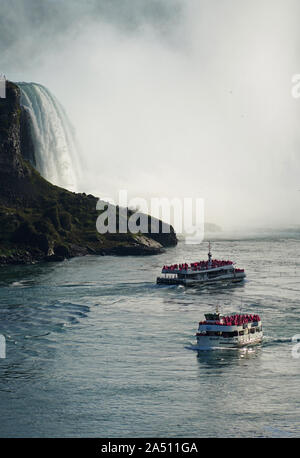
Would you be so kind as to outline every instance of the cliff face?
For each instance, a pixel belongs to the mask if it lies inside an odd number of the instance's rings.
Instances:
[[[20,137],[20,123],[21,109],[19,101],[19,92],[18,88],[8,81],[7,86],[7,95],[6,99],[0,99],[0,169],[2,175],[6,174],[13,175],[16,177],[20,177],[24,175],[24,171],[21,158]]]
[[[31,122],[30,115],[28,111],[25,107],[21,106],[20,125],[20,143],[21,153],[24,159],[28,161],[36,168],[35,148],[31,133]]]
[[[33,262],[45,260],[50,261],[61,260],[67,257],[89,254],[141,255],[162,253],[163,247],[176,245],[178,241],[172,227],[169,234],[131,234],[99,234],[96,229],[96,221],[100,211],[95,210],[98,199],[91,195],[73,193],[53,185],[42,178],[29,162],[34,163],[33,143],[30,134],[30,125],[27,114],[20,106],[20,89],[12,83],[7,82],[7,99],[0,99],[0,264]]]

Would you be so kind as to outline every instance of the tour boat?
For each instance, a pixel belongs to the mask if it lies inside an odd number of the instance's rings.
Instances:
[[[258,314],[234,314],[227,316],[222,316],[217,309],[215,313],[209,313],[205,314],[205,320],[199,322],[199,326],[196,334],[197,344],[197,348],[202,349],[237,348],[261,343],[263,338],[262,323]]]
[[[168,265],[163,266],[162,271],[163,277],[157,277],[157,284],[179,285],[190,286],[213,284],[220,282],[230,282],[234,283],[243,281],[246,276],[244,269],[235,268],[233,262],[229,260],[220,260],[212,259],[210,243],[209,244],[208,260],[206,260],[189,264],[187,263]]]

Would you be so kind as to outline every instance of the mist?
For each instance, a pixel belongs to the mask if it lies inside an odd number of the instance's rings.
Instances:
[[[298,19],[300,8],[298,0],[195,0],[67,1],[5,0],[1,2],[0,25],[0,70],[12,81],[36,81],[49,88],[64,106],[74,127],[81,150],[82,167],[78,191],[115,197],[119,189],[127,189],[130,196],[146,197],[201,197],[205,199],[205,220],[225,227],[284,226],[299,224],[300,184],[300,135],[299,131],[300,101],[291,96],[291,80],[293,75],[300,72]]]

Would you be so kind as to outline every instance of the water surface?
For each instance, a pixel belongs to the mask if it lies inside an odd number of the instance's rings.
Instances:
[[[264,237],[239,240],[219,240],[213,243],[214,257],[236,260],[239,266],[246,268],[247,280],[245,284],[226,288],[186,289],[180,286],[157,286],[154,281],[163,264],[198,260],[207,256],[207,246],[188,246],[181,243],[160,256],[142,257],[87,257],[74,259],[60,263],[0,268],[0,332],[7,337],[7,359],[0,359],[0,379],[1,437],[79,436],[84,437],[164,437],[259,437],[300,436],[299,412],[300,360],[292,358],[292,336],[300,333],[299,237]],[[218,303],[224,312],[240,311],[260,314],[264,325],[265,340],[263,345],[245,350],[228,350],[198,353],[190,349],[198,323],[205,312],[213,310]]]

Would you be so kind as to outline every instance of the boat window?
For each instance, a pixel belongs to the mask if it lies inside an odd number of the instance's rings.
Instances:
[[[238,331],[235,331],[231,332],[223,332],[222,335],[223,337],[228,338],[233,337],[237,335],[238,335],[237,332]]]
[[[239,331],[239,335],[241,336],[244,335],[244,331],[242,330],[243,331]]]
[[[251,328],[250,331],[250,333],[254,334],[255,332],[255,328]]]
[[[218,313],[209,313],[205,314],[206,321],[207,320],[219,320],[220,318],[220,314]]]

